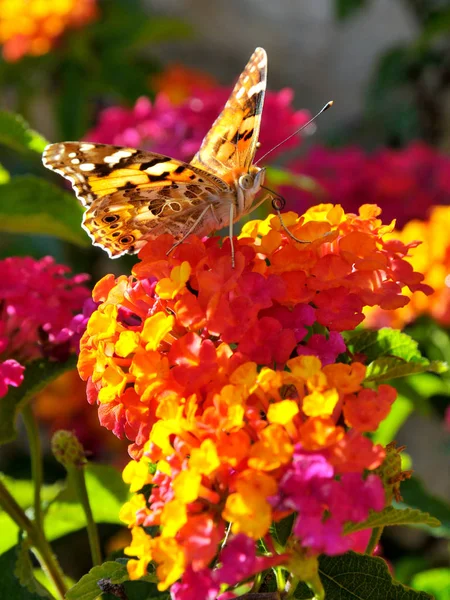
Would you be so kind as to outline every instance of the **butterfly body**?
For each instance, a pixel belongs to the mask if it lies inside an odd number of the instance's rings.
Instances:
[[[131,148],[85,142],[67,142],[48,145],[43,154],[43,164],[70,181],[79,200],[86,208],[82,225],[96,245],[102,247],[113,258],[138,251],[148,240],[169,232],[179,243],[192,232],[200,236],[207,235],[226,226],[230,226],[255,208],[255,201],[264,179],[264,170],[253,165],[258,139],[266,81],[267,56],[264,50],[258,47],[251,57],[223,110],[204,139],[199,150],[189,164],[163,155]]]

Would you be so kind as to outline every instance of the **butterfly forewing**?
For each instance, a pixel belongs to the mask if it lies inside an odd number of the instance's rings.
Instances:
[[[84,216],[83,225],[96,245],[102,246],[112,258],[139,249],[141,241],[165,233],[172,233],[176,239],[180,238],[196,220],[208,204],[216,205],[223,196],[229,196],[230,190],[227,184],[215,176],[196,167],[163,155],[115,146],[85,143],[68,142],[47,146],[43,157],[44,165],[62,175],[71,182],[80,201],[88,208]],[[209,232],[216,227],[214,221],[209,227]],[[214,217],[212,212],[205,219]]]
[[[226,180],[233,170],[239,168],[243,171],[248,171],[253,162],[258,140],[266,86],[267,68],[267,56],[265,50],[257,47],[239,78],[223,110],[204,139],[199,150],[191,162],[192,165],[198,166]]]
[[[82,204],[87,207],[83,220],[83,226],[97,246],[102,247],[112,257],[137,251],[147,240],[164,233],[170,233],[179,241],[192,232],[204,236],[229,224],[232,205],[236,219],[245,214],[237,209],[236,179],[240,172],[248,172],[253,162],[259,131],[266,84],[267,57],[263,49],[257,48],[251,57],[223,110],[204,139],[199,151],[189,164],[158,154],[131,148],[85,142],[68,142],[48,145],[43,156],[44,165],[69,180]]]

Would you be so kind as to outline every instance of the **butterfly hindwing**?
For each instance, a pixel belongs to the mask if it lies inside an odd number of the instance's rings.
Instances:
[[[163,233],[172,233],[177,239],[197,219],[208,204],[216,204],[221,196],[229,193],[229,187],[218,178],[196,167],[163,155],[122,147],[81,142],[67,142],[48,146],[45,150],[43,159],[44,165],[70,180],[79,199],[87,208],[82,224],[95,244],[103,248],[113,257],[138,250],[143,236],[147,239]]]
[[[190,164],[204,169],[227,181],[231,172],[237,168],[248,171],[253,162],[258,140],[266,86],[267,68],[267,56],[265,50],[257,47],[239,78],[223,110],[204,139],[199,150]]]

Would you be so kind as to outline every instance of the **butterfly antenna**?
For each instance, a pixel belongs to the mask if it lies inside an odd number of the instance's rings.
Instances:
[[[291,134],[282,141],[276,145],[267,152],[254,163],[254,165],[258,164],[262,160],[268,155],[296,135],[306,128],[316,120],[321,114],[327,110],[333,105],[333,100],[327,102],[320,111],[305,124]]]

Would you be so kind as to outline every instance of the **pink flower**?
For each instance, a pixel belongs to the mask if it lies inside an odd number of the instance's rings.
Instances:
[[[65,358],[70,350],[72,333],[69,326],[75,314],[82,309],[83,303],[90,293],[84,282],[88,279],[88,275],[76,275],[68,278],[69,268],[55,263],[53,257],[46,257],[38,260],[28,257],[11,257],[0,261],[0,299],[1,303],[0,322],[0,344],[2,353],[23,362],[43,356],[50,356],[61,359]]]
[[[219,584],[214,581],[212,572],[208,569],[200,571],[194,572],[192,568],[188,567],[183,575],[181,582],[174,583],[171,587],[171,596],[172,600],[216,600],[220,588]]]
[[[293,531],[298,538],[302,540],[302,545],[320,553],[335,555],[344,552],[365,541],[365,536],[345,536],[343,532],[344,522],[361,522],[367,519],[370,509],[377,511],[383,510],[385,499],[384,488],[379,477],[371,474],[364,480],[360,473],[346,473],[337,478],[333,467],[322,453],[306,453],[298,446],[295,451],[293,465],[285,474],[280,483],[278,495],[270,500],[276,510],[293,510],[299,513],[294,525]]]
[[[8,391],[8,386],[17,387],[22,383],[23,379],[23,374],[25,367],[16,361],[17,360],[9,359],[0,363],[0,398],[4,397]]]
[[[204,137],[223,108],[229,96],[230,88],[219,87],[211,90],[198,90],[195,95],[178,105],[174,104],[162,93],[158,94],[154,102],[144,97],[138,99],[134,107],[130,109],[122,107],[110,107],[101,112],[97,124],[86,136],[88,141],[135,147],[160,153],[185,161],[190,161],[199,148]],[[260,155],[266,152],[308,121],[309,115],[306,111],[295,111],[292,107],[293,91],[287,88],[277,92],[267,92],[260,136],[261,147]],[[282,152],[297,145],[300,138],[295,137],[269,156],[271,161]]]
[[[220,554],[220,561],[223,566],[214,573],[215,579],[231,586],[250,577],[255,574],[282,562],[284,557],[280,555],[272,557],[264,557],[256,555],[256,550],[255,541],[243,534],[238,534],[227,544]]]
[[[357,213],[362,204],[376,204],[382,209],[384,218],[388,222],[395,218],[399,227],[414,218],[425,218],[431,205],[450,205],[450,158],[422,142],[415,142],[400,150],[381,149],[369,155],[357,147],[350,147],[335,149],[316,147],[304,158],[292,162],[288,167],[294,172],[312,177],[319,184],[313,194],[307,191],[285,188],[281,191],[287,200],[288,210],[302,211],[306,208],[321,202],[341,204],[346,211]]]
[[[346,346],[342,337],[342,335],[335,331],[331,331],[328,336],[328,337],[322,334],[314,334],[310,337],[305,345],[299,345],[297,348],[297,355],[311,355],[316,356],[320,359],[323,366],[336,362],[336,359],[339,354],[346,352]]]

